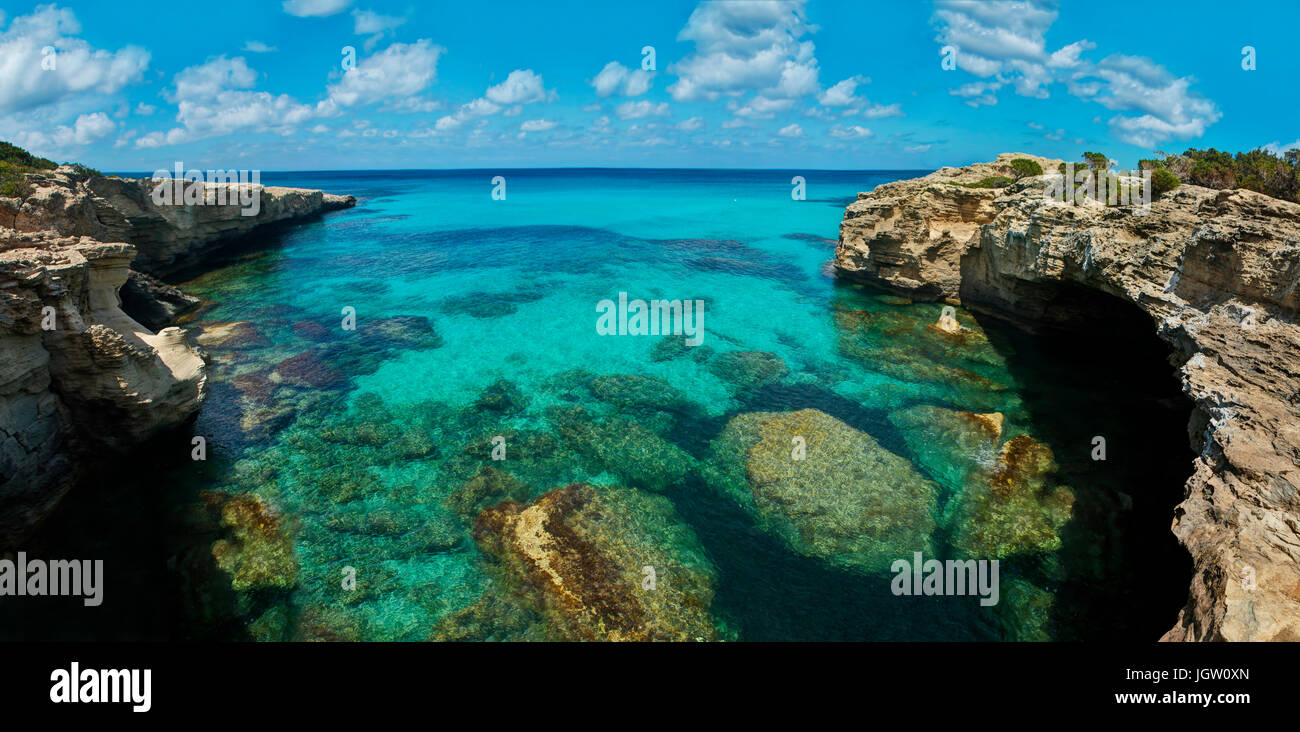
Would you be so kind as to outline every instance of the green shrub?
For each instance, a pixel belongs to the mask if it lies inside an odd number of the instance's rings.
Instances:
[[[1108,156],[1102,153],[1094,152],[1084,152],[1082,157],[1084,162],[1093,170],[1103,170],[1109,168],[1110,162]]]
[[[1290,149],[1282,156],[1260,149],[1234,154],[1210,148],[1205,150],[1189,149],[1179,155],[1165,155],[1163,160],[1153,161],[1152,169],[1165,168],[1178,179],[1189,184],[1218,189],[1241,188],[1252,190],[1283,200],[1300,202],[1300,151]]]
[[[1019,158],[1011,160],[1011,166],[1015,174],[1016,180],[1027,177],[1042,175],[1043,171],[1040,164],[1032,160],[1025,158]]]
[[[0,141],[0,163],[9,163],[21,168],[36,169],[53,169],[57,167],[55,163],[47,159],[34,156],[22,149],[7,142]]]
[[[1152,191],[1155,196],[1159,196],[1166,192],[1178,187],[1181,183],[1178,177],[1167,169],[1162,167],[1152,170],[1151,181]]]

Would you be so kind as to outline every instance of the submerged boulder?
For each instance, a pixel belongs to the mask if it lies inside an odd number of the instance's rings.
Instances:
[[[797,553],[822,559],[832,564],[872,572],[887,572],[893,561],[917,551],[933,554],[932,533],[935,527],[936,485],[919,474],[907,460],[884,449],[870,436],[818,410],[806,409],[794,412],[742,414],[732,419],[713,445],[714,461],[712,479],[722,490],[750,513],[761,528],[777,535]]]
[[[299,568],[292,539],[282,525],[281,517],[256,494],[246,493],[229,498],[221,508],[221,525],[229,531],[229,537],[213,542],[212,553],[218,567],[230,575],[233,589],[240,591],[266,587],[288,588],[297,584]]]
[[[1052,482],[1057,470],[1051,449],[1022,433],[1002,442],[1003,417],[1000,413],[976,414],[922,404],[890,415],[890,420],[898,429],[924,469],[955,494],[945,513],[945,522],[952,534],[952,542],[962,555],[993,560],[1019,553],[1053,551],[1060,548],[1058,531],[1071,516],[1073,492]]]
[[[527,505],[509,500],[483,511],[475,522],[474,535],[481,549],[498,560],[506,583],[513,585],[544,618],[549,637],[562,640],[665,641],[715,640],[719,636],[711,611],[715,573],[691,530],[678,522],[668,500],[620,487],[599,487],[577,483],[547,492]]]
[[[774,354],[763,351],[733,351],[717,355],[709,364],[710,371],[719,378],[743,389],[758,386],[779,380],[788,373],[788,368],[784,360]]]
[[[685,480],[695,462],[690,454],[635,421],[619,417],[599,418],[581,407],[551,409],[547,415],[566,444],[586,460],[593,472],[607,471],[630,485],[655,491],[662,491]]]
[[[1024,552],[1052,552],[1062,547],[1058,531],[1071,517],[1074,495],[1068,488],[1053,484],[1056,467],[1051,449],[1026,435],[1018,435],[1003,445],[992,469],[979,474],[981,479],[970,483],[961,498],[953,519],[953,545],[964,555],[977,558],[996,559]]]

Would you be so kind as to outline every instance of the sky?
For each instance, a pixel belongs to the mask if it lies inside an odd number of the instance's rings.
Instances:
[[[1229,151],[1300,147],[1300,3],[1295,0],[1144,2],[1097,0],[738,0],[730,2],[573,0],[225,0],[217,3],[97,2],[27,5],[0,2],[0,138],[57,161],[78,161],[102,170],[150,171],[175,167],[304,170],[597,166],[828,169],[927,169],[972,163],[1013,151],[1075,160],[1085,151],[1104,152],[1126,168],[1154,152],[1209,146]]]

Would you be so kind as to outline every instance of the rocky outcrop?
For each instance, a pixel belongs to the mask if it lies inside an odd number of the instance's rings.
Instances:
[[[505,582],[516,587],[545,620],[549,636],[558,640],[609,641],[665,641],[718,640],[719,632],[711,611],[716,573],[690,529],[679,523],[667,499],[616,486],[598,487],[578,483],[552,490],[526,505],[509,499],[478,514],[473,533],[481,548],[498,561]]]
[[[221,184],[187,184],[174,200],[185,201],[185,191],[198,186],[206,203],[199,205],[172,205],[155,203],[153,193],[160,184],[150,179],[126,179],[96,175],[70,166],[62,166],[52,173],[27,176],[34,189],[24,200],[6,199],[0,205],[0,250],[34,232],[49,232],[56,237],[90,237],[99,241],[132,243],[138,251],[132,269],[160,277],[197,264],[216,249],[266,226],[302,219],[355,205],[354,196],[329,194],[316,190],[256,185],[256,200],[243,205],[232,187]]]
[[[148,194],[151,182],[110,179],[65,165],[52,173],[27,176],[32,190],[24,199],[0,198],[0,551],[20,544],[77,479],[77,467],[89,449],[124,450],[185,421],[198,411],[206,391],[205,363],[180,328],[164,326],[198,302],[177,290],[129,268],[134,265],[159,274],[195,261],[214,246],[260,226],[352,204],[354,199],[295,189],[262,188],[260,214],[242,217],[240,206],[154,206]],[[148,328],[122,310],[124,301],[147,322]]]
[[[1184,390],[1195,406],[1188,436],[1198,454],[1172,529],[1192,555],[1195,571],[1188,602],[1165,640],[1300,640],[1300,323],[1300,206],[1245,190],[1214,190],[1185,184],[1152,202],[1149,208],[1052,201],[1046,194],[1050,176],[1029,177],[995,190],[958,185],[1009,173],[1012,158],[1030,157],[1052,172],[1060,161],[1006,153],[995,162],[941,170],[921,178],[882,185],[848,206],[834,263],[840,272],[904,292],[914,299],[944,300],[999,314],[1030,327],[1086,324],[1099,292],[1132,304],[1150,316],[1153,328],[1175,353]]]

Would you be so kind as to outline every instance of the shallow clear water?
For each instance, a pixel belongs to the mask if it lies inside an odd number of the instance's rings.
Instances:
[[[151,447],[153,471],[106,473],[115,486],[65,510],[44,540],[69,551],[108,534],[156,533],[156,547],[117,538],[121,567],[165,553],[168,566],[119,571],[120,584],[166,608],[151,625],[119,617],[87,632],[162,637],[326,638],[377,640],[546,637],[514,607],[484,620],[472,608],[509,605],[527,591],[493,569],[471,535],[474,509],[458,511],[448,501],[484,466],[500,467],[520,482],[521,501],[574,481],[660,493],[672,504],[667,521],[690,531],[665,534],[699,549],[714,573],[712,610],[720,638],[749,640],[965,640],[1153,637],[1171,622],[1185,586],[1185,563],[1166,529],[1186,465],[1185,410],[1158,401],[1177,395],[1157,347],[1143,340],[1120,355],[1096,345],[1117,334],[1085,333],[1066,339],[1035,338],[959,312],[972,337],[953,341],[929,330],[941,309],[835,280],[828,266],[844,207],[859,192],[913,172],[571,170],[266,174],[264,182],[355,194],[358,207],[266,236],[223,265],[179,285],[209,302],[189,323],[212,361],[210,397],[192,430],[208,440],[207,461],[194,464],[180,435]],[[971,470],[990,468],[1001,440],[1028,434],[1056,456],[1049,488],[1065,486],[1073,499],[1068,521],[1050,529],[1053,541],[1019,546],[1001,561],[1001,603],[984,609],[974,597],[900,597],[889,591],[892,574],[782,538],[718,487],[719,437],[732,417],[747,412],[785,412],[815,408],[870,436],[934,485],[932,558],[960,557],[974,520],[962,513]],[[706,301],[704,345],[684,350],[653,336],[600,336],[594,328],[599,300],[631,297]],[[279,518],[277,531],[244,566],[248,588],[211,566],[232,538],[219,516],[232,497],[252,492]],[[1000,442],[955,452],[928,421],[924,407],[1004,415]],[[727,359],[730,352],[762,352],[785,368],[761,374]],[[1091,436],[1106,434],[1112,455],[1105,463],[1090,460]],[[144,520],[120,504],[142,498],[162,504]],[[338,577],[356,567],[360,592],[340,593]],[[807,178],[807,201],[791,200],[793,175]],[[506,436],[506,460],[489,458],[494,435]],[[506,177],[506,201],[491,199],[494,175]],[[355,309],[356,331],[341,327],[347,307]],[[621,443],[631,421],[646,437]],[[599,446],[571,440],[594,429]]]

